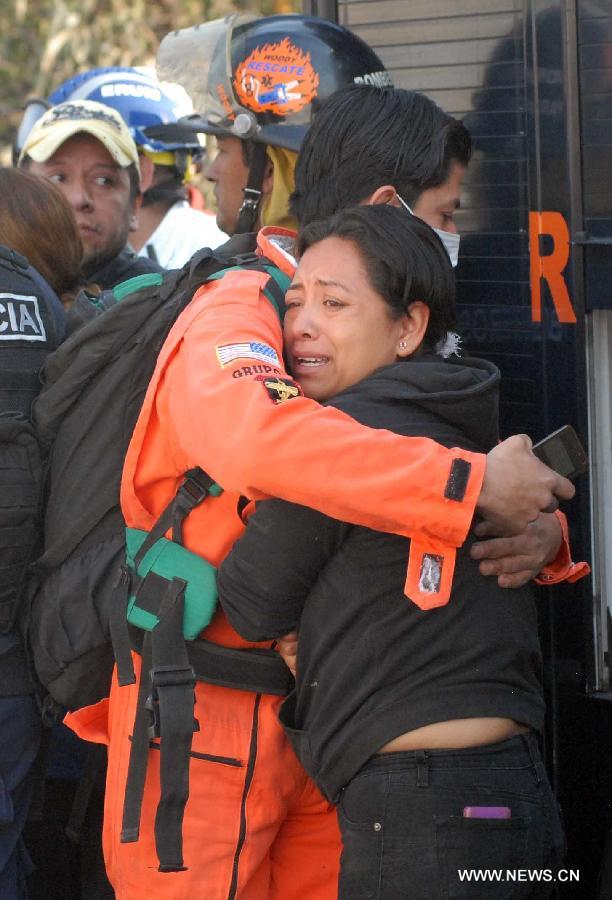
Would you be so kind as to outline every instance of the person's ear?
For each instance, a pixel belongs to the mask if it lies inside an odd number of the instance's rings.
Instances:
[[[154,175],[154,163],[145,153],[139,153],[139,164],[141,176],[140,181],[140,188],[142,193],[144,193],[152,186]]]
[[[138,213],[141,207],[143,200],[143,196],[141,192],[132,200],[132,207],[129,224],[129,231],[133,232],[137,230],[139,226],[138,217]]]
[[[370,195],[370,197],[363,201],[362,205],[389,204],[396,206],[400,205],[397,199],[397,191],[394,186],[387,184],[379,187]]]
[[[400,331],[398,336],[397,357],[404,358],[413,355],[420,347],[424,339],[429,321],[430,311],[428,306],[420,301],[414,301],[409,305],[407,313],[400,320]]]

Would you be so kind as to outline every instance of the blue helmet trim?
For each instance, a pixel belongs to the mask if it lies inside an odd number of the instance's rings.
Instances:
[[[114,108],[125,120],[138,147],[149,152],[198,151],[202,148],[196,138],[188,136],[177,138],[175,125],[178,119],[176,102],[156,80],[132,68],[126,67],[103,67],[79,74],[67,80],[48,97],[52,105],[68,100],[85,99],[98,101]],[[172,138],[166,141],[161,135],[166,124],[172,131]],[[154,128],[156,132],[155,139],[147,135],[147,128]]]

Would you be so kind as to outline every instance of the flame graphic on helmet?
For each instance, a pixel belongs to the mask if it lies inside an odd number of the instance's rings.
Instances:
[[[310,63],[310,53],[301,51],[286,37],[281,42],[266,44],[257,48],[237,67],[234,77],[234,87],[237,98],[242,105],[257,112],[271,112],[279,116],[285,116],[298,112],[316,96],[320,78]]]

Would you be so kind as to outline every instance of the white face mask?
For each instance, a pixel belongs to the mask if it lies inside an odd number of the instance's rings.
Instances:
[[[442,242],[446,250],[453,268],[457,267],[460,241],[460,235],[456,233],[442,230],[434,227],[433,229]],[[397,198],[406,210],[413,215],[415,214],[409,205],[402,199],[400,195],[396,193]]]

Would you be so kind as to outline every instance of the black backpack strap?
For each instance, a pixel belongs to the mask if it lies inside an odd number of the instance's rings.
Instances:
[[[269,279],[264,288],[264,292],[273,304],[279,316],[281,322],[283,321],[286,310],[285,298],[285,294],[289,281],[287,277],[287,283],[283,285],[280,282],[275,276],[271,274]],[[266,271],[270,272],[270,267],[266,266]],[[279,275],[283,275],[278,269]]]
[[[139,837],[141,812],[146,776],[149,746],[149,719],[146,704],[151,691],[151,633],[146,632],[142,649],[141,671],[128,768],[120,841],[124,843],[137,842]]]
[[[115,592],[114,601],[111,607],[109,624],[112,644],[117,666],[118,685],[123,686],[136,682],[131,656],[131,647],[127,622],[127,608],[131,591],[139,582],[137,570],[149,550],[171,527],[173,541],[182,545],[182,534],[183,522],[190,512],[206,499],[216,482],[202,470],[197,468],[186,473],[185,480],[174,497],[159,516],[135,557],[133,574],[125,563],[120,567],[115,584]]]
[[[198,638],[187,645],[187,653],[196,676],[196,680],[219,686],[259,693],[280,696],[286,696],[294,686],[293,677],[279,653],[275,650],[252,648],[240,650],[226,647]]]
[[[259,648],[235,649],[216,644],[199,637],[198,640],[186,642],[187,656],[195,674],[195,680],[222,687],[277,696],[286,696],[294,687],[293,677],[277,650]],[[129,625],[129,632],[132,649],[141,655],[143,652],[145,631]]]
[[[180,871],[184,868],[182,850],[182,825],[185,807],[189,793],[189,764],[194,730],[200,730],[194,717],[195,697],[195,674],[189,662],[182,630],[185,582],[174,578],[170,585],[160,612],[160,620],[152,634],[152,668],[151,672],[152,690],[146,705],[151,717],[149,735],[160,737],[160,797],[155,820],[155,836],[160,872]]]
[[[190,512],[204,501],[215,483],[202,469],[196,468],[186,473],[185,480],[174,497],[159,516],[135,557],[134,566],[136,571],[146,554],[157,541],[165,535],[166,531],[172,528],[172,540],[177,543],[182,544],[182,528],[184,520]]]
[[[117,676],[119,685],[124,686],[135,683],[136,679],[131,654],[131,648],[127,626],[127,614],[132,580],[126,561],[120,567],[114,587],[113,599],[109,614],[109,628],[111,641],[117,669]]]
[[[189,282],[199,282],[203,285],[209,277],[217,271],[236,264],[235,260],[243,255],[254,256],[257,242],[257,237],[255,233],[234,234],[227,242],[214,249],[204,247],[195,253],[181,270]]]
[[[153,632],[144,635],[142,667],[126,787],[121,841],[125,843],[138,841],[149,748],[149,739],[160,737],[160,771],[161,793],[155,821],[155,836],[160,871],[180,871],[184,869],[182,854],[182,824],[189,791],[189,764],[193,733],[199,727],[194,717],[195,693],[195,675],[188,659],[182,631],[185,581],[174,579],[169,583],[160,611],[160,620]]]

